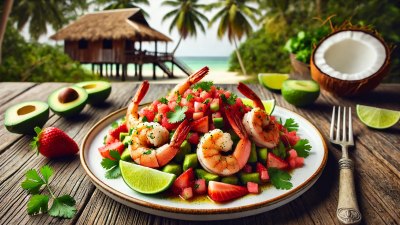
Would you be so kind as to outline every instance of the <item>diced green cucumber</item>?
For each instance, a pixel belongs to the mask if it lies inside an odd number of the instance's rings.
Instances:
[[[212,119],[213,121],[214,126],[217,128],[223,128],[224,124],[224,121],[222,117],[218,118],[214,118]]]
[[[219,111],[220,107],[219,105],[219,101],[217,98],[216,101],[214,99],[210,104],[210,109],[212,112],[216,112]]]
[[[251,148],[250,156],[249,157],[248,162],[251,163],[256,163],[257,161],[257,152],[255,143],[252,143]]]
[[[185,155],[189,154],[191,151],[191,147],[190,143],[186,140],[184,140],[181,145],[180,148],[179,152],[178,152],[174,158],[175,161],[179,163],[182,163],[185,157]]]
[[[261,182],[260,178],[260,174],[257,172],[253,173],[241,173],[239,174],[240,180],[242,184],[247,184],[247,182],[252,182],[260,184]]]
[[[179,176],[183,171],[182,172],[182,167],[180,165],[172,163],[170,163],[163,167],[162,171],[167,173],[171,173],[177,175],[175,176]]]
[[[121,132],[119,135],[119,140],[122,141],[123,141],[126,136],[129,136],[129,133],[125,132],[127,133],[124,132]]]
[[[131,136],[125,136],[122,142],[125,146],[128,146],[130,144],[131,140]]]
[[[210,181],[219,181],[220,177],[219,176],[215,174],[209,173],[206,171],[202,169],[196,169],[195,171],[197,178],[201,179],[205,179],[207,183]]]
[[[231,184],[236,185],[240,182],[239,181],[238,177],[234,176],[230,176],[226,177],[223,177],[221,180],[221,182]]]
[[[268,149],[266,148],[260,148],[262,149],[258,149],[258,161],[264,164],[266,164],[267,157],[268,151]]]
[[[126,161],[132,161],[131,155],[130,154],[130,150],[127,148],[126,148],[121,155],[121,160]]]
[[[194,168],[195,169],[198,165],[198,161],[197,154],[193,153],[195,154],[189,154],[185,155],[183,163],[183,171],[185,171],[190,168]]]

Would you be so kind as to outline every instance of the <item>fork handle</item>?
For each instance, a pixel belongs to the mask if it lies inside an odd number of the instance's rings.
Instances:
[[[353,170],[354,168],[352,160],[347,158],[343,158],[339,160],[340,177],[339,192],[339,196],[337,212],[337,217],[339,221],[343,224],[357,224],[361,222],[362,216],[360,212],[358,207],[355,189],[354,182]]]

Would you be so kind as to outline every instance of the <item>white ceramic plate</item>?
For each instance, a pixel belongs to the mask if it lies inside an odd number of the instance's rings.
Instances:
[[[104,177],[105,171],[100,164],[102,159],[97,149],[102,145],[103,139],[110,127],[111,123],[125,115],[126,109],[119,110],[111,114],[100,121],[92,128],[86,136],[81,146],[81,151],[80,158],[83,167],[97,188],[114,200],[138,210],[148,213],[165,217],[187,220],[216,220],[231,219],[258,214],[281,206],[297,198],[312,186],[320,176],[326,163],[328,153],[325,141],[318,129],[304,118],[293,112],[283,108],[276,106],[273,114],[284,121],[286,118],[293,118],[299,125],[298,135],[309,140],[312,147],[311,153],[304,161],[305,165],[301,168],[296,169],[291,173],[293,188],[289,190],[279,190],[273,187],[263,190],[261,194],[257,195],[248,195],[244,197],[225,204],[217,204],[211,201],[186,202],[137,193],[128,187],[121,178],[115,179],[107,179]]]

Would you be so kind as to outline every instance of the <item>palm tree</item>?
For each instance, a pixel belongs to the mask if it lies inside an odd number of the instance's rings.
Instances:
[[[5,0],[3,4],[3,7],[1,11],[2,15],[0,26],[0,65],[2,62],[2,45],[7,24],[10,13],[12,9],[13,1],[14,0]]]
[[[169,28],[170,34],[175,27],[180,35],[180,38],[175,48],[172,53],[173,54],[175,53],[180,44],[182,39],[185,39],[190,36],[197,36],[197,27],[205,34],[205,28],[202,22],[209,23],[208,19],[203,14],[198,11],[199,8],[204,8],[206,5],[198,4],[196,0],[169,0],[162,3],[163,6],[167,6],[174,7],[174,9],[167,13],[162,19],[164,21],[173,18]]]
[[[237,56],[240,65],[243,73],[245,75],[247,74],[240,55],[238,48],[237,42],[245,35],[249,35],[252,31],[252,27],[249,22],[249,18],[252,22],[257,23],[258,21],[256,17],[260,14],[259,10],[245,3],[251,2],[252,1],[240,0],[224,0],[218,2],[209,4],[205,9],[210,10],[217,8],[221,8],[213,17],[210,21],[209,26],[211,26],[219,20],[219,22],[217,34],[220,39],[226,34],[229,41],[234,43]]]
[[[134,3],[144,4],[145,5],[149,5],[149,1],[147,0],[105,0],[96,0],[97,3],[103,5],[103,4],[107,4],[107,6],[103,9],[106,10],[115,9],[134,8],[139,8],[142,12],[144,16],[148,18],[149,16],[150,15],[141,8],[135,4]]]

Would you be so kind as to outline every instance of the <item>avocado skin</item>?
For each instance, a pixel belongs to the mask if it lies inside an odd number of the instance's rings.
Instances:
[[[86,105],[87,101],[87,98],[83,103],[75,107],[68,110],[56,110],[53,108],[51,108],[54,113],[62,117],[71,117],[78,114],[83,110]],[[49,102],[50,107],[51,107],[51,103]]]
[[[97,105],[105,101],[109,96],[111,92],[111,85],[110,87],[101,91],[94,93],[88,94],[88,104],[95,105]]]
[[[48,104],[53,112],[58,115],[62,117],[71,117],[76,115],[80,113],[84,108],[88,100],[88,95],[84,89],[80,87],[76,86],[71,86],[69,87],[73,88],[78,91],[79,97],[79,98],[83,98],[83,100],[72,107],[68,108],[63,108],[61,109],[55,105],[60,104],[62,105],[64,103],[60,103],[57,97],[60,90],[60,89],[57,90],[50,94],[49,98],[48,99]],[[56,101],[55,103],[52,101]],[[71,103],[66,103],[69,104]]]
[[[49,107],[47,107],[47,109],[40,114],[21,122],[20,123],[11,125],[5,124],[6,129],[10,132],[14,133],[23,134],[35,134],[34,128],[37,126],[41,128],[42,128],[47,121],[49,117]]]

